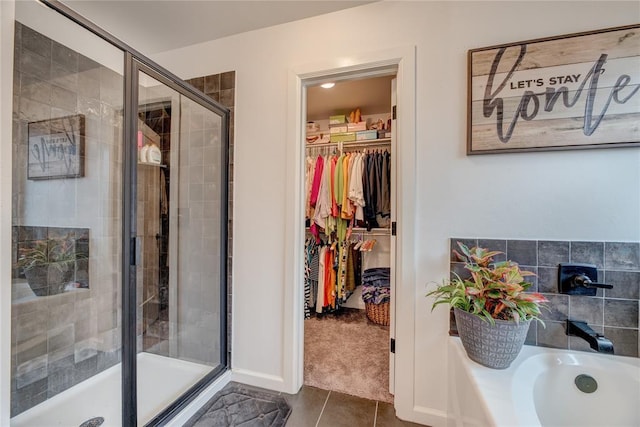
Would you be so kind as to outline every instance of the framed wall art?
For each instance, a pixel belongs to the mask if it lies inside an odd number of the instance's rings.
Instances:
[[[28,123],[28,145],[27,178],[31,180],[40,180],[84,177],[85,115],[70,116]]]
[[[640,24],[468,50],[468,103],[467,154],[478,154],[525,151],[580,149],[584,148],[634,146],[640,146]]]

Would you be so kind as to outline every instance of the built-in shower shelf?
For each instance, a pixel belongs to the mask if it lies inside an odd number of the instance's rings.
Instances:
[[[138,162],[138,165],[152,166],[154,167],[167,168],[167,165],[161,164],[152,163],[146,162]]]

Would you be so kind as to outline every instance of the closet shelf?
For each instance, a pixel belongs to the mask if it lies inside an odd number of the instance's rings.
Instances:
[[[320,147],[329,147],[342,145],[342,147],[376,146],[378,145],[382,146],[386,146],[391,144],[391,138],[383,138],[379,139],[371,140],[366,140],[343,142],[314,143],[308,144],[304,144],[307,149],[311,148]]]

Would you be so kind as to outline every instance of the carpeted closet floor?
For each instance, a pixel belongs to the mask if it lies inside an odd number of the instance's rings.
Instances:
[[[378,325],[368,320],[364,310],[344,308],[337,313],[314,316],[304,322],[305,347],[304,352],[304,384],[326,390],[330,390],[369,399],[392,403],[394,398],[388,391],[389,369],[389,327]]]

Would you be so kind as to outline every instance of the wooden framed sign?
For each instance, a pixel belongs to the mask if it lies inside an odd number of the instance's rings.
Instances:
[[[28,123],[28,153],[27,178],[33,180],[75,178],[84,177],[85,115],[76,115]]]
[[[467,154],[605,147],[640,146],[640,25],[627,26],[520,42],[470,50],[468,54],[468,101]]]

